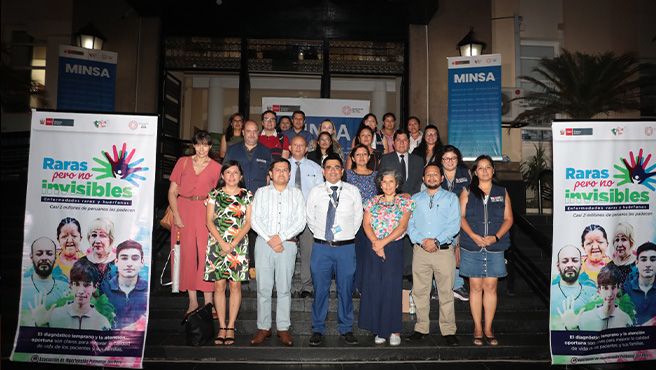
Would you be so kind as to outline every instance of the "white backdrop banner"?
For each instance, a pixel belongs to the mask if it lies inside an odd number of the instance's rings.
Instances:
[[[11,359],[16,361],[141,368],[147,328],[149,296],[157,122],[157,116],[33,111],[32,116],[25,218],[19,322]]]
[[[553,245],[550,315],[550,338],[553,364],[596,363],[652,360],[656,358],[656,215],[656,121],[589,121],[579,122],[565,121],[553,123],[554,200]]]

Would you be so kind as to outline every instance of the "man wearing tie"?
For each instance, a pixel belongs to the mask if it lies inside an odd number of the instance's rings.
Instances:
[[[402,176],[402,181],[400,187],[400,192],[406,193],[413,195],[419,192],[422,184],[423,166],[423,161],[421,157],[408,153],[409,145],[409,136],[407,131],[403,130],[397,130],[394,134],[393,138],[395,151],[391,153],[386,154],[381,157],[380,168],[380,173],[389,170],[397,170]]]
[[[305,158],[308,144],[303,136],[299,135],[292,138],[290,142],[290,149],[292,158],[290,158],[291,168],[290,179],[287,187],[301,189],[304,199],[307,200],[311,189],[318,185],[323,183],[323,175],[321,167],[311,160]],[[312,297],[312,279],[310,269],[310,259],[312,251],[313,237],[311,230],[306,226],[304,230],[299,236],[298,241],[301,258],[300,285],[295,291],[302,298]]]
[[[353,318],[352,292],[355,269],[355,261],[354,238],[361,225],[363,217],[362,199],[358,188],[341,180],[343,173],[343,162],[337,154],[328,154],[323,163],[323,174],[326,181],[312,189],[309,194],[306,207],[307,223],[314,236],[311,259],[311,272],[315,295],[312,310],[312,335],[309,341],[310,346],[319,346],[322,342],[328,308],[329,289],[334,271],[338,300],[338,331],[347,344],[354,345],[359,343],[352,332]]]

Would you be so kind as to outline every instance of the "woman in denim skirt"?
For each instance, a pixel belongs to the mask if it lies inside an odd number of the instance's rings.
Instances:
[[[512,209],[509,196],[505,188],[493,183],[494,171],[494,164],[490,156],[481,155],[475,161],[472,167],[472,180],[468,189],[463,190],[460,196],[461,214],[462,212],[460,241],[461,251],[460,276],[469,277],[470,283],[470,308],[474,323],[473,344],[479,346],[484,344],[483,338],[490,345],[494,346],[498,345],[498,341],[494,335],[492,326],[497,304],[497,288],[498,278],[507,275],[504,256],[504,251],[510,247],[509,231],[513,223]],[[483,310],[485,315],[484,328],[482,324],[482,318]]]

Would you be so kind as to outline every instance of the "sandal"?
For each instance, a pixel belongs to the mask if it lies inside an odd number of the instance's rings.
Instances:
[[[473,337],[473,344],[476,346],[483,346],[484,342],[483,341],[483,337]]]
[[[219,328],[219,334],[218,332],[216,339],[215,337],[214,344],[217,345],[222,345],[224,344],[226,340],[225,336],[220,336],[221,332],[221,331],[225,331],[228,329],[224,328]]]
[[[488,345],[493,346],[498,346],[499,344],[498,340],[493,336],[488,337],[487,335],[484,335],[485,341],[486,341]]]
[[[223,344],[227,346],[232,345],[235,343],[235,335],[234,337],[235,329],[233,328],[224,328],[223,330],[227,331],[226,332],[226,336]],[[233,334],[230,338],[230,336],[228,336],[228,332],[230,332],[231,330]]]

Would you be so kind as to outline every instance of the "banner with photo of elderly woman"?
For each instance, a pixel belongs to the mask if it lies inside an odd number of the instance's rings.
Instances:
[[[148,320],[149,289],[157,124],[157,116],[32,111],[32,115],[26,201],[19,319],[11,360],[16,361],[114,367],[141,368]]]
[[[553,364],[607,363],[652,360],[656,358],[656,121],[559,121],[553,123],[553,209],[554,215],[550,310],[550,340]]]

